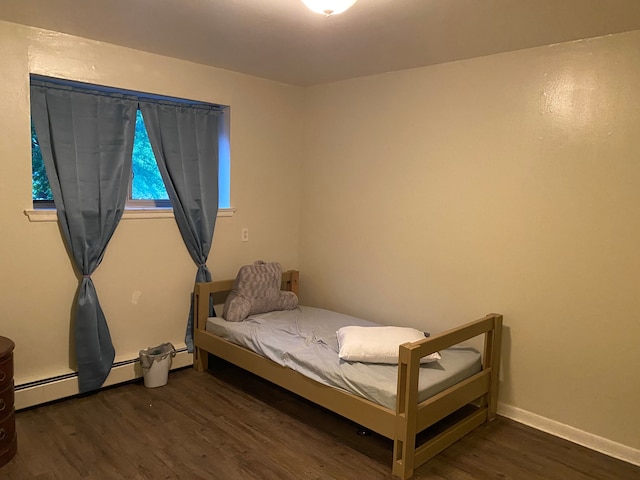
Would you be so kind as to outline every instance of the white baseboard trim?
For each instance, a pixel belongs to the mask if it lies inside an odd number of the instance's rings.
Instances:
[[[43,379],[33,386],[23,387],[17,384],[15,394],[15,406],[16,410],[28,408],[79,394],[77,374],[72,374],[60,379]],[[119,362],[113,367],[103,386],[105,387],[134,380],[143,376],[142,369],[137,358],[129,361]],[[193,365],[193,355],[185,350],[177,352],[171,363],[171,370]]]
[[[640,450],[630,447],[576,428],[524,410],[499,402],[497,413],[503,416],[536,429],[543,431],[604,454],[624,461],[635,465],[640,466]]]

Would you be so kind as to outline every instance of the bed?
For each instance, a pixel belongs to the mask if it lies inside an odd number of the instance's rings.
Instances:
[[[396,380],[393,386],[354,386],[349,372],[356,369],[349,365],[339,384],[325,377],[336,377],[313,364],[310,372],[298,367],[305,363],[305,353],[296,359],[286,355],[271,355],[268,350],[282,350],[280,345],[265,348],[241,338],[255,338],[255,329],[260,327],[260,318],[274,330],[280,328],[269,315],[237,324],[210,317],[211,305],[224,303],[234,284],[234,280],[196,284],[194,295],[194,368],[201,371],[208,369],[208,353],[221,358],[357,423],[363,427],[393,440],[392,474],[404,480],[410,478],[416,468],[480,425],[495,418],[498,392],[502,315],[491,314],[440,334],[400,345],[397,365],[387,368],[384,374]],[[448,370],[454,355],[448,352],[454,352],[456,359],[461,351],[466,361],[456,363],[459,373],[433,387],[431,381],[425,381],[425,375],[433,374],[438,378],[439,370]],[[282,274],[281,290],[299,293],[299,271],[289,271]],[[449,421],[445,428],[418,445],[415,436],[448,417]],[[298,315],[298,320],[304,326],[307,319],[323,313],[309,307],[302,307],[285,313],[285,317]],[[458,345],[477,336],[484,336],[484,352],[474,357],[472,350]],[[351,318],[337,314],[336,324],[330,324],[316,334],[321,340],[312,344],[322,344],[330,331],[340,325],[348,323]],[[421,365],[421,359],[439,351],[443,358],[436,363],[447,368],[429,368],[433,364]]]

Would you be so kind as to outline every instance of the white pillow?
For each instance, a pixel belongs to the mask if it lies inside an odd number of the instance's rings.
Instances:
[[[371,363],[398,364],[399,345],[409,342],[414,342],[425,339],[424,333],[416,329],[405,327],[384,326],[376,327],[348,326],[340,328],[336,333],[339,347],[339,359],[349,361]],[[440,353],[436,352],[421,359],[421,363],[430,363],[441,359]]]

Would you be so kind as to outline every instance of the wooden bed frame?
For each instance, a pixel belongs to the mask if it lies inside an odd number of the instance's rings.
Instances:
[[[404,480],[412,476],[415,469],[480,425],[495,418],[498,394],[502,315],[490,314],[480,319],[420,341],[401,345],[399,354],[397,398],[396,410],[392,410],[350,393],[318,383],[289,368],[281,366],[243,347],[233,344],[205,330],[211,304],[223,304],[235,280],[228,280],[196,284],[194,295],[194,316],[195,320],[194,341],[194,368],[200,371],[208,369],[208,353],[215,355],[359,424],[394,441],[392,474]],[[418,403],[418,377],[421,357],[463,342],[480,335],[484,335],[484,349],[481,371],[438,394]],[[416,435],[470,403],[475,407],[447,428],[419,446],[416,445]],[[282,289],[299,293],[299,271],[287,271],[282,275]]]

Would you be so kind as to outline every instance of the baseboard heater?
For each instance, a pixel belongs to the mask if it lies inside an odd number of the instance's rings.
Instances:
[[[75,372],[29,382],[15,386],[15,409],[19,410],[51,402],[79,394],[77,378],[79,374]],[[134,380],[143,376],[138,356],[136,358],[115,362],[110,373],[102,387],[106,387]],[[189,353],[186,347],[176,349],[176,356],[172,359],[171,370],[191,366],[193,362],[193,354]]]

